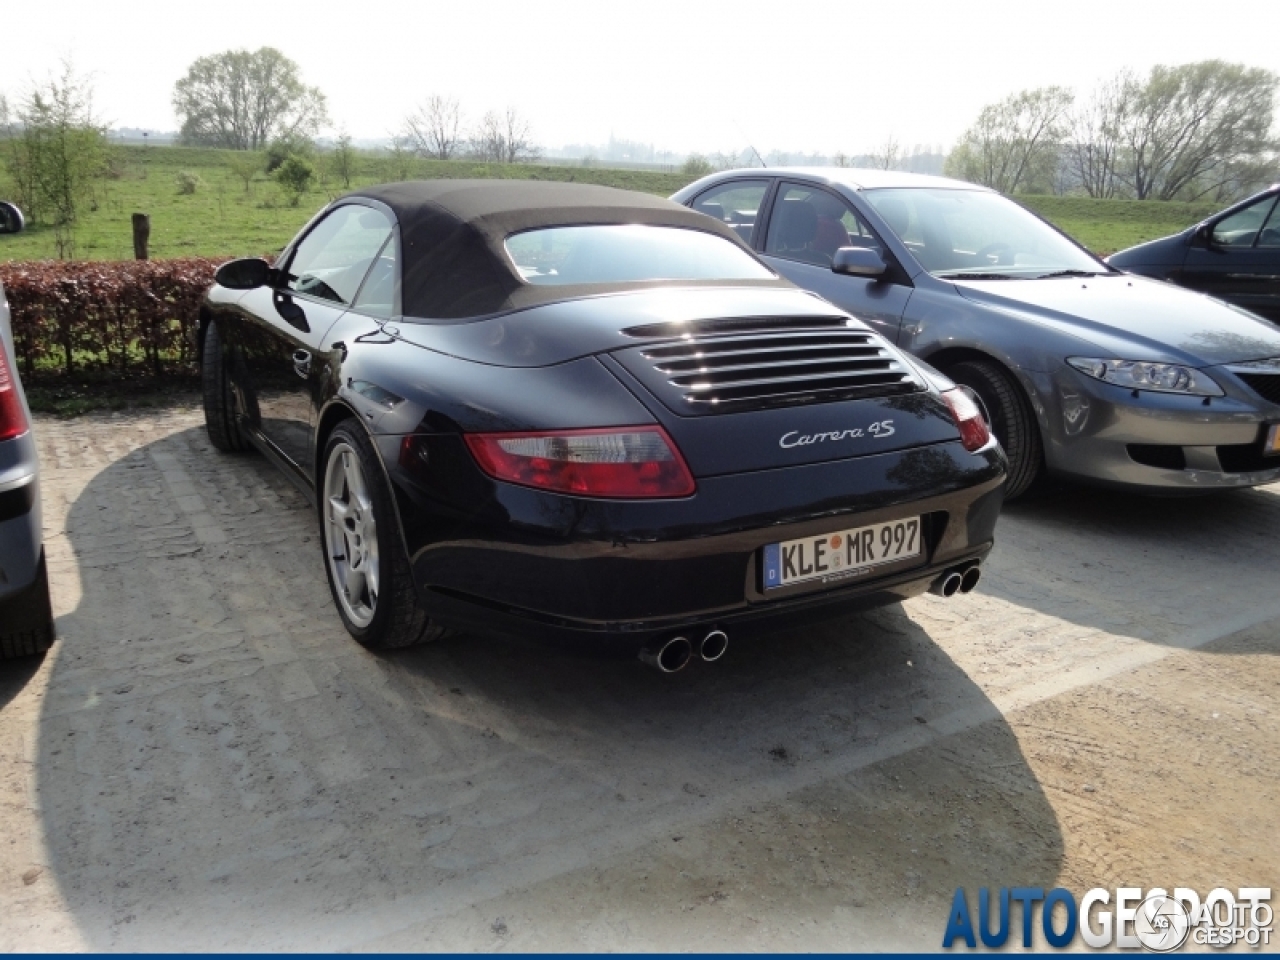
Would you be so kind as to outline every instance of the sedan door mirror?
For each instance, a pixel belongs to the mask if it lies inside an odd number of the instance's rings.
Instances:
[[[879,253],[872,249],[863,247],[841,247],[834,252],[831,266],[832,272],[845,275],[872,278],[882,277],[887,269],[887,265]]]
[[[0,234],[8,234],[21,232],[25,226],[25,220],[21,211],[15,204],[0,201]]]
[[[218,268],[215,274],[215,282],[226,288],[236,290],[249,290],[269,285],[272,281],[274,272],[272,268],[265,260],[258,258],[242,258],[225,263]]]

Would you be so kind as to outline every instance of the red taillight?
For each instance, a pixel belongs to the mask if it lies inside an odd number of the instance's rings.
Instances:
[[[941,395],[948,406],[960,432],[963,446],[969,451],[975,451],[986,445],[990,439],[990,431],[979,407],[965,390],[957,388],[944,391]]]
[[[7,358],[4,342],[0,339],[0,441],[8,440],[27,432],[29,425],[21,400],[18,394],[16,381]]]
[[[588,497],[627,498],[664,498],[689,496],[696,490],[694,480],[675,446],[660,426],[631,427],[521,433],[470,434],[464,438],[483,472],[497,479],[540,489]]]

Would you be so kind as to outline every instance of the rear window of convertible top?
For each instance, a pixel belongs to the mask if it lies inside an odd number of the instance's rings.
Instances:
[[[732,242],[713,234],[685,228],[643,225],[587,225],[540,228],[511,235],[504,240],[507,252],[523,281],[537,285],[609,284],[667,280],[741,280],[773,278],[773,273]]]

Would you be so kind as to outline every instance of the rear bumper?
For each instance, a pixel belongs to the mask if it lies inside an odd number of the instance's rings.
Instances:
[[[0,623],[7,623],[5,612],[6,604],[20,595],[37,580],[42,547],[41,515],[38,482],[34,475],[21,480],[0,486]]]
[[[924,591],[942,571],[986,556],[1003,499],[1004,456],[995,444],[973,455],[954,442],[861,458],[701,479],[696,495],[678,501],[584,501],[495,482],[478,474],[454,437],[423,438],[433,469],[415,477],[411,458],[399,457],[400,438],[379,438],[391,474],[420,597],[429,615],[450,626],[606,646],[635,647],[674,630],[706,625],[761,631],[896,602]],[[763,545],[907,516],[924,516],[926,552],[921,565],[874,578],[795,586],[764,593],[758,564]],[[449,503],[479,503],[464,512]]]

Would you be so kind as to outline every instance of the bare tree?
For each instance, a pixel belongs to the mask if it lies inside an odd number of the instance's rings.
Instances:
[[[356,152],[352,145],[352,137],[344,130],[339,135],[336,146],[330,159],[332,170],[337,179],[341,180],[344,188],[349,189],[351,185],[351,178],[355,176],[358,157]]]
[[[947,173],[1009,194],[1026,187],[1037,180],[1051,180],[1057,161],[1058,149],[1066,133],[1065,119],[1073,100],[1073,94],[1064,88],[1053,86],[1020,92],[984,108],[947,159]]]
[[[1070,134],[1066,152],[1067,171],[1092,198],[1114,198],[1121,186],[1117,173],[1123,156],[1123,139],[1131,108],[1137,98],[1139,85],[1132,73],[1126,70],[1098,86],[1089,101],[1072,113],[1069,119]]]
[[[391,144],[388,152],[391,170],[394,179],[398,181],[406,181],[412,177],[414,154],[408,142],[403,135],[393,135],[391,139]]]
[[[325,97],[317,88],[303,85],[298,65],[274,48],[264,47],[256,51],[236,50],[199,58],[189,68],[187,74],[175,84],[172,104],[181,124],[181,137],[186,143],[242,150],[260,150],[276,139],[312,138],[328,121]]]
[[[431,159],[449,160],[460,152],[464,144],[462,111],[458,100],[437,95],[432,95],[404,120],[404,137],[418,154]]]
[[[531,127],[527,119],[513,107],[508,107],[504,112],[490,111],[485,114],[472,137],[472,152],[480,159],[508,163],[533,162],[540,158],[540,151],[532,137]]]
[[[1181,195],[1190,199],[1210,193],[1233,178],[1232,169],[1261,157],[1273,146],[1269,138],[1278,83],[1277,75],[1267,70],[1211,60],[1171,67],[1155,66],[1135,96],[1124,125],[1125,162],[1120,173],[1138,199],[1172,199]]]
[[[885,170],[895,169],[902,158],[901,146],[892,133],[880,147],[872,151],[869,156],[873,167]]]

